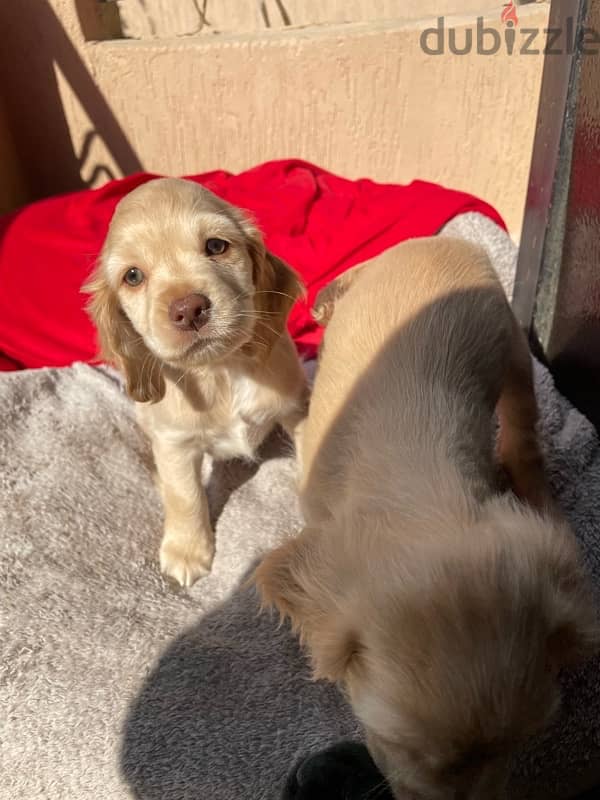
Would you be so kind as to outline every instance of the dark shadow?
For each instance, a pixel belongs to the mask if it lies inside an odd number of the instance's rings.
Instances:
[[[60,71],[93,125],[87,137],[101,137],[120,170],[125,174],[143,170],[142,163],[121,129],[119,123],[47,0],[20,0],[18,11],[12,3],[0,3],[0,25],[4,43],[0,51],[0,69],[7,78],[2,89],[19,159],[32,199],[86,187],[80,173],[89,154],[89,147],[84,146],[81,154],[75,151],[59,91],[55,70]],[[90,165],[91,181],[101,172],[106,176],[111,173],[106,164]]]
[[[590,420],[598,432],[600,432],[600,371],[594,367],[590,367],[590,361],[586,358],[578,358],[576,353],[585,354],[590,345],[590,341],[598,342],[598,332],[594,339],[583,338],[578,345],[579,350],[573,350],[567,354],[562,355],[552,363],[551,371],[558,390],[583,414]]]
[[[575,369],[571,368],[565,372],[557,372],[553,370],[553,374],[558,389],[594,426],[600,434],[600,395],[599,380],[597,376],[588,381],[582,380],[581,376]]]
[[[226,798],[278,800],[291,765],[303,753],[318,750],[340,738],[360,736],[349,707],[334,686],[310,681],[309,670],[294,636],[269,613],[260,614],[254,589],[238,588],[226,602],[173,642],[160,658],[131,707],[124,727],[121,757],[121,770],[134,797],[146,800],[217,800]]]
[[[73,5],[76,12],[82,36],[87,41],[99,41],[109,39],[123,38],[123,34],[118,3],[113,0],[72,0]]]
[[[530,332],[529,340],[532,353],[551,373],[559,392],[571,402],[595,427],[600,433],[600,385],[599,372],[589,355],[596,349],[600,336],[597,323],[591,323],[589,330],[582,326],[583,330],[575,340],[571,341],[568,349],[550,363],[534,330]]]
[[[213,462],[211,474],[206,489],[209,502],[211,524],[215,527],[220,516],[230,496],[254,476],[262,463],[270,459],[293,453],[293,446],[288,438],[281,428],[276,427],[263,443],[260,448],[255,461],[234,460]]]
[[[228,461],[213,461],[210,477],[206,489],[209,504],[210,520],[214,529],[231,495],[253,477],[259,469],[259,462],[245,461],[236,459]]]
[[[80,154],[79,155],[79,161],[82,167],[88,162],[94,142],[99,138],[98,133],[94,130],[87,132],[84,138]],[[94,168],[92,173],[89,178],[85,180],[85,184],[89,186],[93,186],[97,178],[103,173],[105,180],[112,180],[117,178],[107,165],[97,164]]]

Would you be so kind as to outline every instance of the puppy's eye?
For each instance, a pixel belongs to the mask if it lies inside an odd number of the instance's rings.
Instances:
[[[128,269],[124,276],[124,282],[131,286],[137,286],[141,284],[144,279],[144,275],[142,271],[138,268],[133,267],[133,268]]]
[[[210,238],[206,240],[205,246],[205,250],[207,255],[220,255],[226,252],[230,244],[226,241],[218,238]]]

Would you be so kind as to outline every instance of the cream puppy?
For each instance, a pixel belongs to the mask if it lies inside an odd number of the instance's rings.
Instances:
[[[325,289],[317,301],[316,314],[327,326],[309,413],[303,430],[301,495],[306,530],[266,556],[254,575],[264,602],[290,617],[308,650],[316,677],[341,683],[367,733],[369,747],[398,800],[494,800],[501,797],[511,756],[525,739],[548,724],[559,706],[558,670],[591,652],[597,641],[596,616],[582,575],[574,536],[550,504],[535,432],[537,414],[528,348],[486,254],[461,240],[437,238],[408,241],[345,275]],[[500,493],[494,446],[494,409],[500,417],[499,456],[517,495]]]
[[[177,179],[157,179],[141,185],[118,203],[97,268],[85,290],[92,295],[88,310],[97,326],[104,356],[117,363],[124,373],[129,394],[137,403],[139,421],[151,438],[165,514],[165,530],[160,552],[161,569],[186,587],[210,570],[215,549],[206,496],[201,483],[202,461],[207,453],[218,459],[252,458],[266,435],[279,422],[292,432],[305,412],[307,393],[303,371],[285,325],[289,311],[302,288],[293,270],[266,250],[259,232],[243,213],[193,182]]]

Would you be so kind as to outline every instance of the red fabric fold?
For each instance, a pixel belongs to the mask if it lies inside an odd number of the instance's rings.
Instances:
[[[499,214],[488,204],[468,194],[418,180],[407,185],[379,184],[369,180],[349,181],[301,160],[271,161],[235,176],[222,170],[190,177],[230,202],[247,210],[262,230],[268,248],[292,265],[301,275],[307,287],[307,298],[295,304],[288,325],[302,355],[309,357],[315,354],[322,333],[312,320],[308,311],[319,289],[338,274],[408,238],[433,235],[452,218],[467,211],[479,211],[504,226]],[[94,359],[96,350],[94,330],[84,311],[85,298],[79,290],[89,274],[100,251],[115,206],[122,197],[138,185],[157,176],[145,173],[110,182],[98,190],[87,190],[42,200],[0,219],[0,334],[1,368],[61,366]]]

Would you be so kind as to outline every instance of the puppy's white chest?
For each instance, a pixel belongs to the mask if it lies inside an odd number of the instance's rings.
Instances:
[[[187,380],[169,381],[165,401],[152,406],[138,406],[138,419],[151,437],[191,446],[222,460],[234,458],[253,458],[260,445],[282,415],[293,410],[297,401],[292,397],[288,397],[245,374],[211,370],[207,372],[187,376]]]
[[[265,391],[255,382],[246,376],[230,377],[227,398],[222,407],[209,414],[204,432],[206,449],[210,454],[219,459],[240,458],[251,458],[276,421],[278,410],[273,398],[265,396]]]

